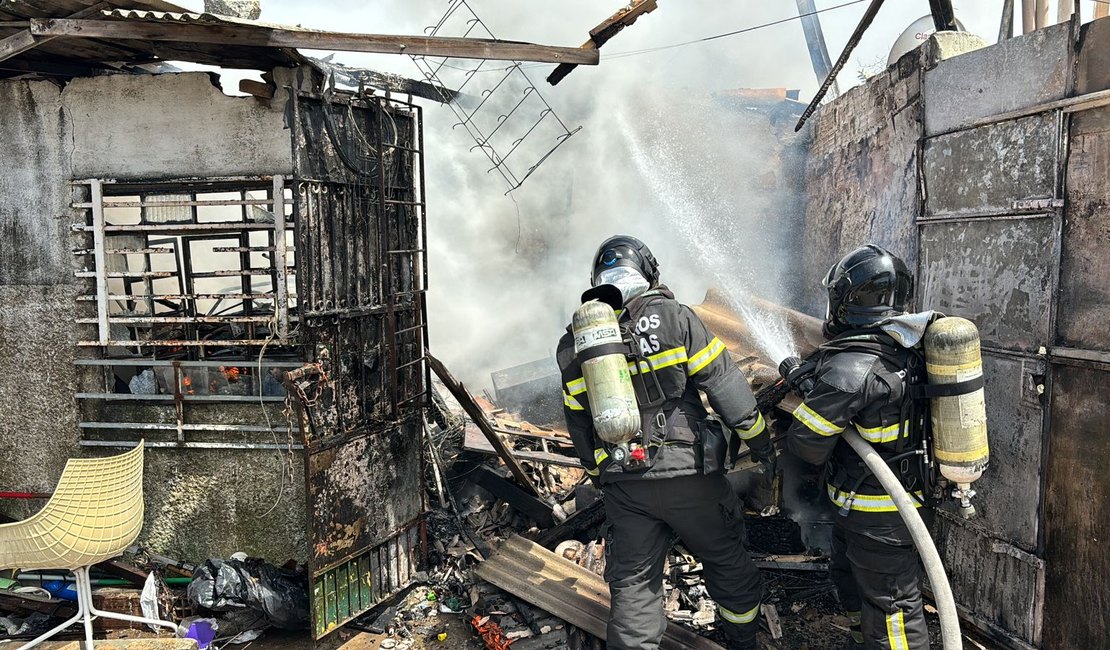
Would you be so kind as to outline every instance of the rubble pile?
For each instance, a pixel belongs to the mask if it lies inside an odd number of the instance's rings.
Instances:
[[[461,614],[482,648],[501,648],[511,643],[514,648],[604,647],[599,639],[525,600],[476,577],[476,569],[509,538],[520,535],[597,576],[603,576],[606,554],[600,494],[590,486],[573,457],[573,448],[557,410],[539,425],[500,405],[489,394],[472,398],[512,458],[506,460],[494,445],[487,443],[478,423],[439,384],[433,421],[427,431],[435,475],[428,478],[433,503],[438,499],[444,506],[429,514],[429,582],[439,595],[462,607]],[[761,638],[767,648],[829,647],[845,634],[847,620],[840,616],[823,556],[808,553],[798,525],[783,513],[765,516],[750,503],[746,515],[749,548],[764,574],[767,593]],[[669,621],[720,643],[717,607],[706,589],[702,564],[678,543],[665,559],[664,610]],[[500,482],[513,483],[512,462],[517,462],[537,490],[537,496],[504,489]],[[743,492],[744,478],[735,482]],[[813,642],[827,637],[828,643]]]

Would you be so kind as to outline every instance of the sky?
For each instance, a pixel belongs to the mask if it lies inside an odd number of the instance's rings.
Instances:
[[[554,348],[584,290],[594,249],[607,236],[624,232],[645,239],[661,262],[663,277],[683,303],[697,304],[710,286],[723,286],[737,305],[753,294],[779,300],[790,282],[788,216],[779,210],[780,197],[758,189],[767,162],[755,152],[767,150],[766,134],[734,111],[723,111],[708,99],[712,92],[736,88],[791,88],[806,102],[818,87],[798,20],[726,38],[632,56],[613,55],[693,40],[793,17],[799,12],[793,0],[659,0],[658,8],[605,44],[599,67],[579,67],[555,88],[542,81],[553,66],[525,64],[524,68],[547,102],[570,128],[582,126],[512,195],[468,137],[449,109],[427,101],[424,115],[427,165],[431,350],[473,387],[488,387],[492,371],[553,356]],[[262,0],[262,21],[337,31],[390,34],[421,34],[449,8],[448,0],[315,1]],[[591,28],[623,6],[620,0],[561,0],[555,4],[517,0],[469,0],[473,9],[497,38],[567,46],[580,46]],[[927,0],[887,0],[838,79],[841,92],[861,82],[861,72],[881,72],[896,38],[915,20],[928,14]],[[865,0],[816,0],[831,60],[835,60],[868,4]],[[1002,0],[954,0],[957,17],[968,30],[993,43],[997,36]],[[332,61],[420,78],[413,60],[397,55],[335,53]],[[537,130],[527,142],[538,146],[552,136]],[[181,5],[200,11],[202,0],[184,0]],[[223,83],[228,92],[237,87],[233,73]],[[1089,18],[1093,3],[1083,0],[1082,10]],[[312,57],[331,53],[305,51]]]

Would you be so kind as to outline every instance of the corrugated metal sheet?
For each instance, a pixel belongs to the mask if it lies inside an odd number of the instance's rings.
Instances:
[[[481,578],[555,615],[601,639],[606,639],[606,625],[610,608],[608,588],[602,577],[524,538],[513,536],[504,542],[491,557],[477,566],[475,572]],[[665,650],[719,650],[720,646],[713,642],[673,623],[669,623],[659,647]]]

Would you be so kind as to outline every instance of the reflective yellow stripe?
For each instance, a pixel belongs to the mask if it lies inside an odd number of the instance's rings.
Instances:
[[[608,453],[603,449],[599,448],[594,450],[594,454],[595,464],[600,465],[603,461],[609,457]]]
[[[858,424],[855,425],[862,438],[873,443],[882,443],[893,442],[897,440],[901,432],[908,436],[909,430],[909,423],[907,420],[903,425],[895,424],[884,427],[867,428],[863,427]]]
[[[579,378],[566,383],[567,391],[571,396],[580,394],[586,392],[586,386],[584,378]]]
[[[639,371],[646,372],[650,369],[658,370],[683,363],[687,361],[687,352],[685,347],[677,347],[647,357],[645,361],[639,361],[639,369],[635,362],[629,362],[628,366],[630,373],[635,374]]]
[[[889,495],[873,495],[855,494],[849,510],[864,512],[896,512],[897,508]],[[839,507],[843,507],[848,500],[850,493],[837,489],[831,485],[827,485],[827,489],[830,500]],[[922,491],[915,491],[912,495],[917,498],[911,499],[915,507],[920,508],[924,499]]]
[[[934,449],[934,455],[938,460],[950,462],[963,462],[979,460],[989,455],[989,445],[984,445],[968,451],[960,452],[945,451],[938,449]]]
[[[731,611],[720,605],[718,605],[719,612],[722,618],[734,624],[745,624],[753,622],[758,614],[759,604],[747,611],[742,613],[736,613]]]
[[[706,347],[692,356],[687,363],[688,371],[688,375],[694,375],[704,368],[714,360],[726,349],[724,345],[718,338],[714,337]]]
[[[981,360],[972,361],[960,364],[938,364],[926,363],[926,367],[927,373],[931,375],[952,376],[972,370],[981,369],[982,364]],[[974,377],[970,376],[963,379],[970,379]]]
[[[811,430],[820,435],[825,436],[830,436],[835,435],[843,431],[844,427],[836,426],[814,411],[803,402],[793,411],[793,416]]]
[[[568,409],[573,410],[579,411],[584,410],[584,407],[579,403],[577,399],[569,395],[564,391],[563,394],[564,404]]]
[[[761,413],[759,413],[755,424],[749,429],[745,429],[742,427],[737,427],[736,432],[742,440],[748,440],[754,438],[765,430],[766,424],[764,419]]]
[[[910,650],[904,627],[904,615],[902,611],[899,611],[886,617],[886,623],[889,646],[892,650]]]
[[[599,469],[597,468],[592,469],[586,468],[585,470],[588,475],[593,476],[598,476],[599,474]]]

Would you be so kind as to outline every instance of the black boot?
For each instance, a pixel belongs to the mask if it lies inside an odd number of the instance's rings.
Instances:
[[[741,625],[732,623],[725,621],[721,621],[721,629],[728,642],[726,646],[730,650],[758,650],[756,636],[758,629],[758,619],[749,623]]]

